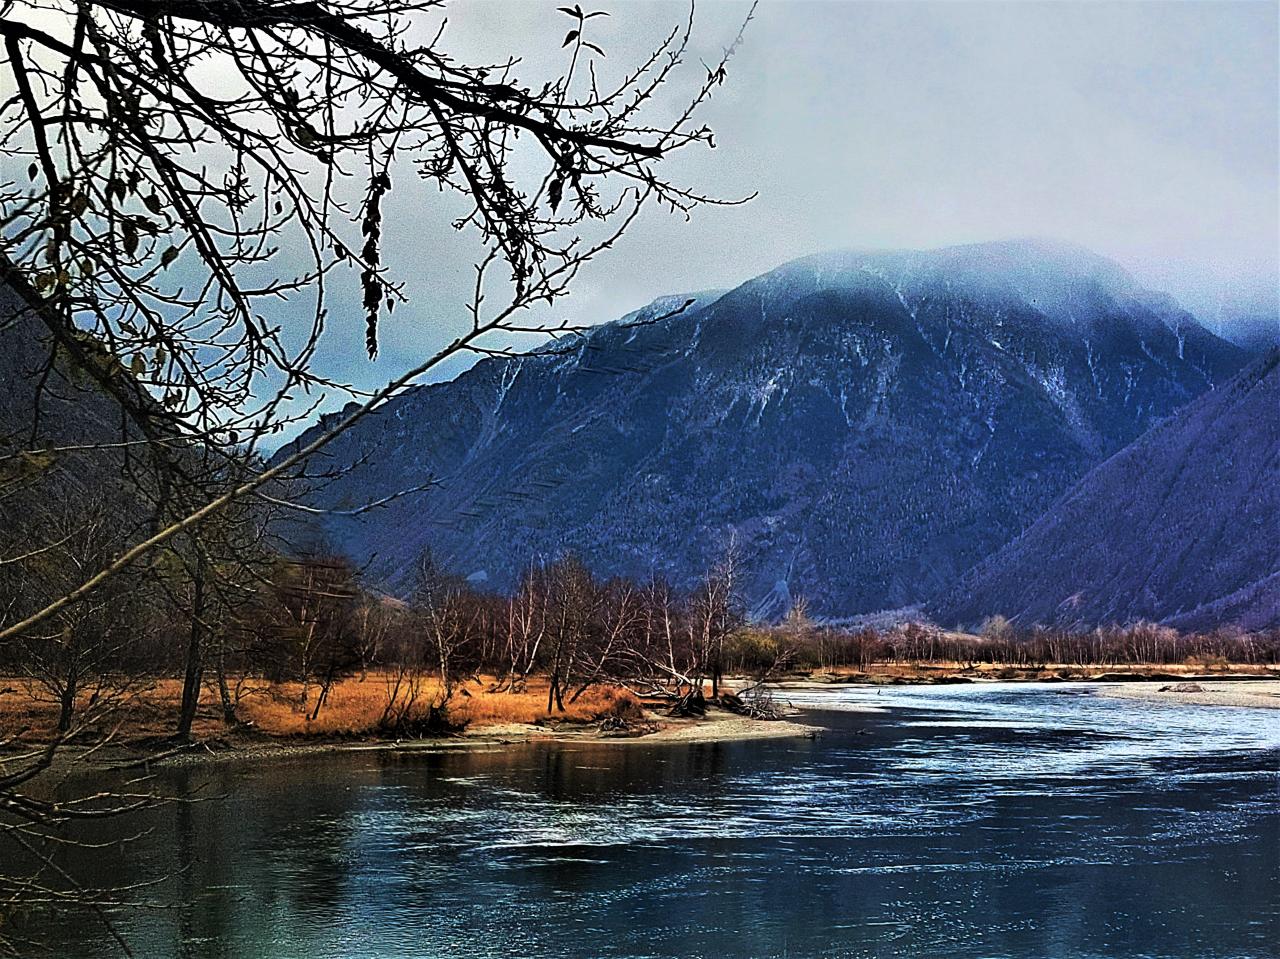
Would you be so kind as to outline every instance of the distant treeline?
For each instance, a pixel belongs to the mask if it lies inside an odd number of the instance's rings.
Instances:
[[[786,650],[785,658],[796,669],[868,671],[877,665],[917,663],[983,664],[1028,668],[1055,666],[1125,666],[1192,664],[1280,665],[1280,629],[1251,634],[1232,628],[1188,634],[1150,622],[1092,628],[1020,627],[997,615],[987,619],[977,635],[947,631],[930,624],[909,623],[885,629],[833,627],[810,622],[803,612],[794,610],[782,625],[766,628],[745,628],[731,647],[733,671],[749,673],[777,660],[779,647]]]
[[[85,720],[76,713],[105,707],[157,676],[185,675],[187,692],[174,726],[183,735],[202,696],[215,698],[227,723],[236,723],[241,686],[248,677],[300,684],[296,708],[312,720],[318,717],[335,682],[376,670],[393,685],[381,726],[394,732],[447,722],[449,705],[463,682],[482,675],[511,692],[526,689],[532,677],[547,685],[546,711],[561,712],[593,686],[614,685],[688,704],[721,694],[726,674],[762,681],[795,670],[870,670],[883,663],[997,664],[1018,667],[1203,663],[1280,664],[1280,631],[1251,635],[1228,629],[1190,635],[1149,623],[1084,630],[1016,627],[1001,617],[989,618],[978,635],[956,634],[917,622],[885,629],[835,627],[810,620],[801,601],[780,625],[750,624],[743,612],[732,561],[721,562],[692,589],[678,590],[662,580],[598,579],[575,557],[530,567],[509,596],[486,592],[447,572],[424,554],[413,571],[411,591],[399,600],[362,587],[357,570],[340,557],[273,558],[233,581],[198,563],[195,580],[176,590],[162,567],[140,572],[63,615],[55,627],[0,650],[0,672],[30,678],[60,708],[60,729],[69,730]],[[69,542],[67,552],[91,556],[103,543]],[[10,581],[19,591],[33,583]]]

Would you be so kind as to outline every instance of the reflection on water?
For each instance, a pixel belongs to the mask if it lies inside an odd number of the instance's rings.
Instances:
[[[829,730],[817,739],[714,745],[532,746],[469,754],[361,753],[170,772],[174,788],[226,799],[167,807],[144,822],[153,831],[134,844],[96,852],[71,866],[97,884],[170,876],[147,896],[164,908],[122,911],[118,920],[140,956],[261,957],[880,957],[884,956],[1161,957],[1275,956],[1280,938],[1280,798],[1276,797],[1280,732],[1273,714],[1253,710],[1169,706],[1100,698],[1068,684],[1052,687],[1014,686],[819,690],[788,695]],[[113,955],[91,924],[79,919],[60,926],[54,955]]]

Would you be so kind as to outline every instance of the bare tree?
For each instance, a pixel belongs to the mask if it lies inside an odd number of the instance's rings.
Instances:
[[[719,695],[725,666],[725,643],[745,619],[738,594],[738,565],[735,545],[732,541],[722,560],[710,569],[694,591],[691,600],[687,627],[689,632],[699,690],[704,679],[711,679],[711,694],[713,698]]]
[[[570,555],[551,564],[545,571],[547,598],[546,635],[544,668],[548,678],[547,710],[565,711],[564,696],[570,689],[574,676],[580,665],[579,659],[588,643],[597,612],[598,594],[597,586],[589,570],[577,557]]]
[[[713,140],[697,115],[724,78],[736,41],[712,64],[688,63],[693,11],[649,53],[606,84],[593,31],[602,12],[566,6],[564,67],[549,78],[523,76],[518,50],[498,63],[466,63],[449,54],[438,0],[199,0],[11,0],[0,5],[4,95],[0,100],[0,283],[19,295],[21,322],[43,330],[44,371],[72,371],[115,405],[117,423],[93,438],[49,442],[37,428],[4,436],[0,455],[37,471],[76,448],[106,450],[148,514],[117,547],[37,604],[0,604],[0,652],[60,634],[57,617],[85,615],[132,569],[167,569],[166,587],[186,617],[183,702],[177,733],[189,734],[211,649],[222,651],[236,595],[257,573],[229,570],[210,521],[248,502],[296,509],[294,489],[314,479],[313,454],[450,356],[507,351],[523,333],[573,335],[571,324],[545,327],[524,319],[531,306],[558,301],[586,263],[613,246],[645,207],[658,205],[682,215],[713,198],[671,181],[662,171],[672,154]],[[452,196],[458,212],[450,224],[478,242],[476,277],[463,332],[369,394],[328,378],[314,365],[335,287],[358,289],[366,315],[361,348],[374,356],[385,317],[408,293],[384,262],[383,240],[398,182],[411,175]],[[264,443],[336,391],[357,401],[313,440],[266,465],[257,456]],[[9,808],[46,764],[40,757],[22,775],[0,777],[0,806]],[[10,542],[0,536],[0,563],[51,551],[56,540]],[[326,682],[310,640],[299,647],[304,688]],[[293,624],[313,640],[323,634],[322,618],[308,613]],[[49,377],[35,377],[37,422]],[[218,669],[225,716],[231,696]],[[306,309],[280,310],[285,299]]]
[[[546,633],[547,617],[547,586],[545,572],[535,564],[531,564],[508,601],[505,625],[505,647],[508,666],[506,688],[513,692],[523,688],[536,663]]]
[[[0,641],[29,629],[173,537],[291,472],[336,435],[450,355],[506,349],[514,333],[573,331],[529,326],[518,318],[531,304],[555,302],[586,262],[613,245],[644,206],[655,202],[682,213],[713,199],[663,179],[660,165],[676,151],[713,140],[696,113],[724,78],[736,41],[719,61],[696,73],[685,100],[672,103],[665,89],[683,76],[693,17],[609,88],[600,78],[591,33],[598,12],[565,7],[571,22],[564,72],[537,83],[517,78],[518,58],[495,64],[465,64],[448,55],[441,31],[423,45],[409,38],[431,18],[439,3],[356,0],[280,4],[262,0],[176,4],[162,0],[14,0],[0,17],[8,69],[16,91],[0,112],[0,151],[28,161],[26,181],[0,189],[2,278],[25,294],[56,345],[116,399],[168,470],[182,474],[182,462],[161,452],[179,434],[233,456],[250,452],[287,421],[287,402],[299,390],[342,388],[313,368],[330,286],[350,280],[364,291],[367,351],[376,353],[379,318],[405,294],[382,264],[381,238],[394,173],[407,168],[462,200],[455,226],[473,231],[483,245],[467,331],[374,393],[315,441],[224,493],[171,504],[153,532],[66,595],[22,620],[0,626]],[[282,297],[313,303],[306,328],[284,330],[271,316]],[[287,270],[300,252],[310,261],[303,269]]]
[[[599,586],[596,591],[595,607],[597,620],[588,635],[589,640],[579,657],[578,675],[573,678],[574,690],[569,700],[572,704],[588,689],[597,684],[628,678],[626,652],[640,641],[643,622],[643,607],[642,592],[630,581],[624,578],[615,578]]]
[[[377,593],[366,593],[359,598],[354,617],[354,625],[361,681],[366,680],[370,666],[380,660],[401,611],[399,603]]]
[[[359,657],[353,624],[357,595],[353,572],[343,559],[330,556],[316,556],[281,564],[275,582],[282,615],[282,628],[279,634],[289,648],[286,661],[291,663],[290,673],[300,682],[299,706],[313,722],[323,707],[335,681],[358,667]],[[313,705],[311,698],[313,688],[317,693]]]
[[[85,602],[64,610],[51,621],[48,631],[24,637],[17,661],[20,669],[52,697],[58,708],[57,733],[66,736],[84,709],[89,717],[98,718],[139,682],[120,666],[128,660],[129,647],[139,643],[150,626],[149,616],[139,594],[141,576],[123,577]],[[76,503],[57,503],[28,527],[41,531],[54,545],[0,570],[0,584],[13,599],[34,604],[56,594],[94,565],[102,563],[118,547],[122,534],[116,522],[119,504],[103,493],[93,497],[83,497]]]
[[[479,638],[474,615],[477,610],[464,580],[441,569],[428,549],[420,555],[416,566],[414,587],[411,602],[415,617],[414,622],[434,666],[440,689],[431,709],[442,718],[453,698],[457,682],[474,671],[473,654]]]

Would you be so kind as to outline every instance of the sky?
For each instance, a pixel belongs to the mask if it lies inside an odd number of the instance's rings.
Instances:
[[[790,259],[821,250],[850,247],[928,247],[1030,235],[1072,240],[1119,261],[1148,286],[1173,293],[1212,327],[1238,312],[1275,312],[1280,240],[1280,3],[1269,2],[812,2],[763,0],[705,120],[716,130],[717,148],[681,156],[668,172],[680,181],[723,197],[758,196],[743,206],[701,209],[689,220],[657,211],[638,222],[618,248],[597,261],[544,319],[604,323],[667,293],[731,287]],[[454,336],[463,327],[478,249],[473,238],[449,229],[455,210],[433,192],[402,186],[413,173],[393,170],[397,193],[385,224],[387,261],[405,282],[410,301],[384,320],[377,362],[364,358],[357,289],[336,297],[320,367],[366,388],[378,386]],[[478,59],[524,54],[518,74],[530,85],[558,67],[566,19],[541,0],[462,0],[449,4],[444,44],[456,57]],[[605,72],[633,64],[688,11],[686,4],[661,0],[594,0],[612,16],[591,20],[592,38],[606,50]],[[749,6],[737,0],[703,1],[696,7],[695,56],[710,62],[731,42]],[[435,378],[457,375],[457,363],[439,370]]]

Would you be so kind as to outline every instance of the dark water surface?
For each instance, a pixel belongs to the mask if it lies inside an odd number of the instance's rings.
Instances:
[[[168,807],[136,821],[154,830],[137,843],[98,850],[70,866],[97,884],[172,876],[145,895],[163,908],[121,911],[115,918],[139,956],[152,957],[806,957],[1280,957],[1280,715],[1260,710],[1173,706],[1101,698],[1075,686],[1000,686],[824,690],[791,695],[826,732],[816,739],[706,745],[533,745],[480,753],[352,753],[255,764],[220,764],[165,773],[169,789],[227,794],[222,800]],[[69,957],[117,955],[90,919],[64,922],[52,953]]]

